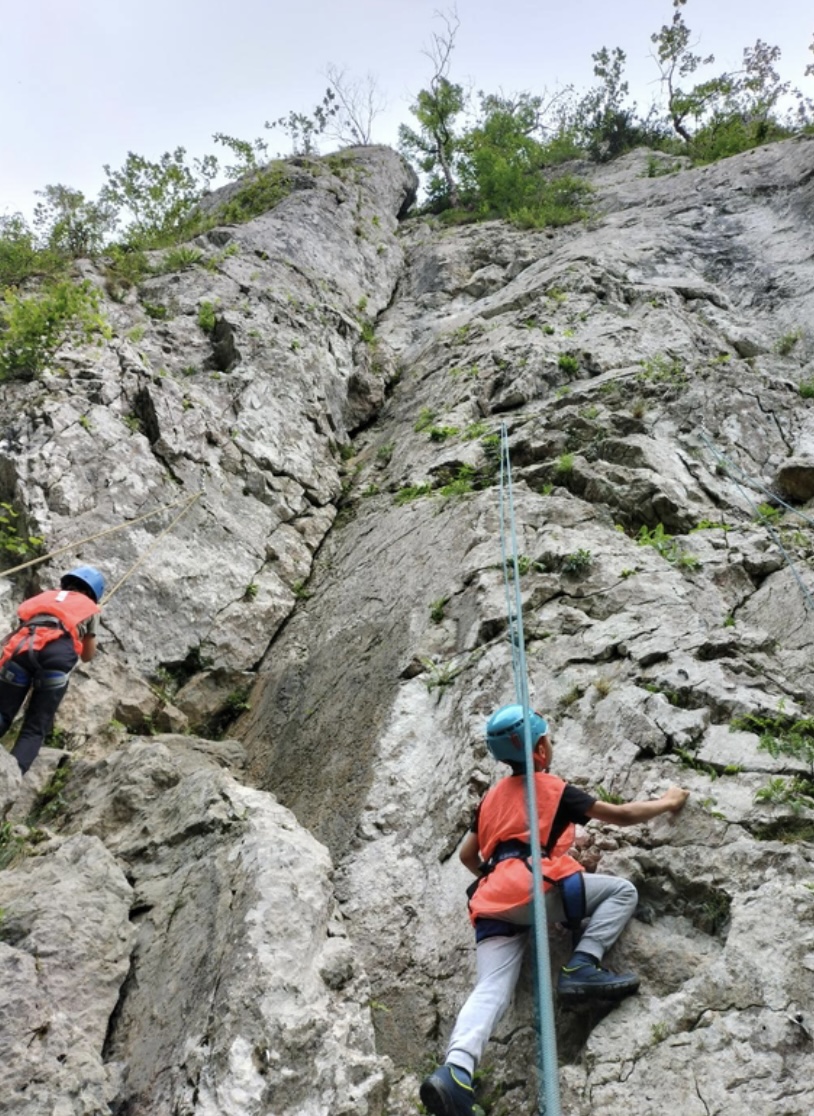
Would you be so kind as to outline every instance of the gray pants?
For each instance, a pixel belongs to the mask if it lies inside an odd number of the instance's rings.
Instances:
[[[515,935],[490,937],[476,944],[477,983],[459,1014],[448,1045],[446,1060],[473,1074],[494,1028],[510,1004],[520,973],[524,952],[530,935],[526,932]],[[584,873],[587,920],[577,948],[600,959],[619,937],[636,909],[637,893],[633,884],[622,878]],[[558,889],[546,892],[546,914],[549,922],[566,921]]]

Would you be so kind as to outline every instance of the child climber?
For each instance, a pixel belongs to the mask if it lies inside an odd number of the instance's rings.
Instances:
[[[502,779],[482,798],[471,830],[460,847],[460,860],[479,879],[468,890],[470,915],[476,934],[477,982],[460,1012],[450,1038],[445,1062],[421,1083],[420,1099],[433,1116],[472,1116],[474,1100],[472,1077],[492,1031],[510,1003],[518,979],[531,920],[533,897],[525,781],[524,710],[519,704],[498,709],[486,724],[487,747],[496,760],[510,764],[513,774]],[[633,972],[614,974],[600,967],[603,956],[618,938],[637,907],[637,893],[632,883],[619,877],[590,874],[567,851],[573,846],[574,826],[594,819],[627,827],[682,808],[690,792],[673,786],[659,799],[617,805],[601,801],[549,773],[553,747],[545,718],[529,710],[547,917],[549,922],[566,922],[575,934],[575,951],[558,976],[557,990],[560,998],[570,1002],[591,999],[617,1000],[636,991],[640,982]]]
[[[11,753],[17,760],[23,775],[30,768],[53,724],[57,709],[67,689],[70,672],[79,659],[87,663],[95,657],[100,598],[104,592],[104,577],[92,566],[79,566],[61,577],[59,590],[46,591],[24,601],[18,608],[19,626],[3,640],[0,658],[0,736],[5,734],[30,690],[31,698],[18,736]]]

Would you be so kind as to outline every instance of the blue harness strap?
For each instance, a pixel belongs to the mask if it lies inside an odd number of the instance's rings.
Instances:
[[[578,871],[556,882],[559,889],[568,928],[572,935],[575,947],[581,933],[581,926],[586,914],[586,901],[584,881],[584,872]]]

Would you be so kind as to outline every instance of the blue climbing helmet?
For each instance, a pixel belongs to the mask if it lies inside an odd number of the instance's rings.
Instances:
[[[489,751],[496,760],[525,769],[524,719],[524,708],[518,704],[502,706],[488,719],[486,727],[486,740]],[[539,713],[528,710],[532,747],[536,744],[540,737],[548,732],[548,722]]]
[[[98,604],[104,593],[105,581],[103,576],[99,570],[91,566],[79,566],[67,572],[61,577],[60,588],[66,590],[76,590],[85,592]]]

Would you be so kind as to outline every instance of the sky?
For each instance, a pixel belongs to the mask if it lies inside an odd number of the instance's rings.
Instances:
[[[104,163],[118,169],[130,150],[153,159],[181,144],[192,156],[218,150],[211,135],[219,131],[245,139],[267,138],[272,153],[287,152],[286,136],[264,131],[264,122],[295,110],[310,113],[324,93],[330,63],[359,78],[372,73],[388,105],[374,123],[373,141],[396,144],[399,122],[410,122],[409,104],[433,72],[425,51],[444,25],[438,15],[453,8],[446,0],[167,0],[0,0],[0,25],[5,48],[0,74],[0,216],[19,210],[29,216],[41,187],[61,182],[94,196],[105,180]],[[650,35],[673,17],[671,0],[457,0],[459,26],[449,76],[477,90],[542,93],[571,82],[583,91],[593,82],[591,54],[603,46],[623,48],[627,55],[626,75],[640,109],[659,93]],[[814,31],[814,10],[803,0],[688,0],[683,15],[699,43],[698,52],[716,55],[715,71],[738,68],[744,48],[759,38],[782,49],[781,73],[814,98],[814,78],[804,78]]]

